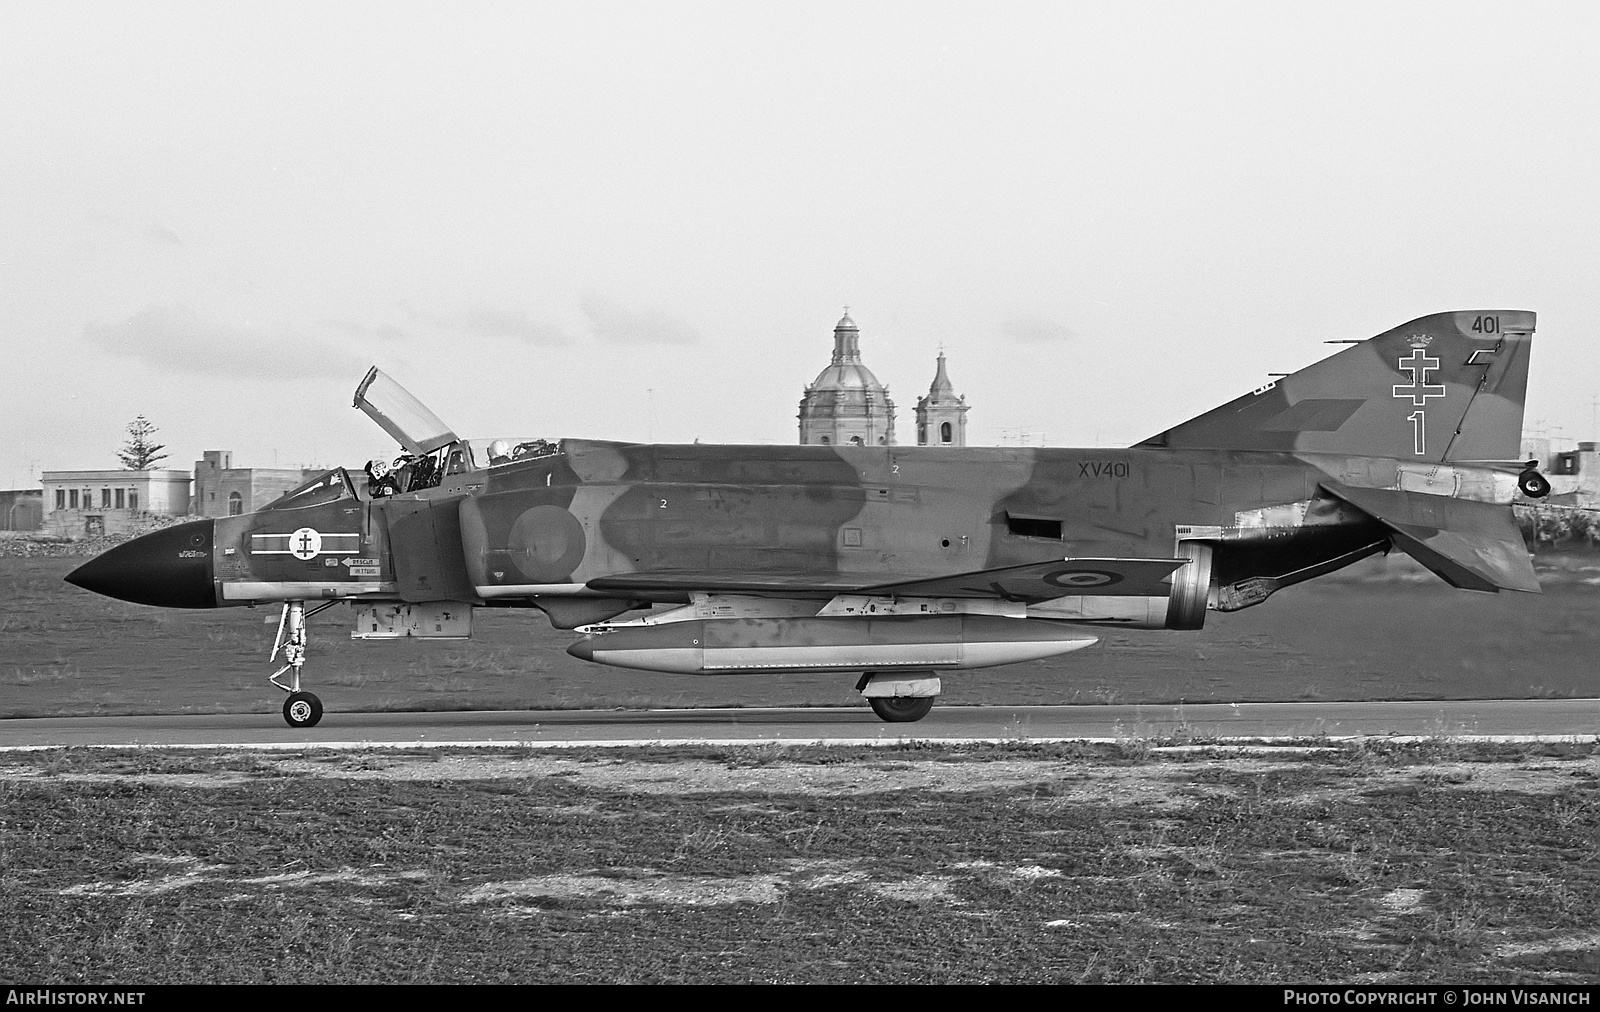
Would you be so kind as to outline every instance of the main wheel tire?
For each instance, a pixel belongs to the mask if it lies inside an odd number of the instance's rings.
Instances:
[[[313,727],[320,721],[323,711],[322,705],[317,696],[308,692],[296,692],[290,694],[283,705],[283,714],[286,721],[291,727]]]
[[[912,722],[920,720],[929,713],[935,701],[934,696],[914,697],[868,697],[868,702],[880,719],[887,722]]]
[[[1523,494],[1531,498],[1543,498],[1551,493],[1552,487],[1549,481],[1541,474],[1536,471],[1529,470],[1522,473],[1518,479],[1518,485]]]

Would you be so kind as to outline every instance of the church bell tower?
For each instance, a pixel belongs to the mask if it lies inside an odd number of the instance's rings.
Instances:
[[[946,358],[942,348],[937,359],[936,374],[927,396],[919,398],[915,410],[918,445],[935,446],[965,446],[966,413],[969,409],[964,397],[956,395],[946,369]]]

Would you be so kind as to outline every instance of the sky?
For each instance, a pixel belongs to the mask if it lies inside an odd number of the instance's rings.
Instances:
[[[734,2],[129,4],[11,1],[0,12],[0,488],[36,487],[41,470],[114,467],[129,420],[148,416],[175,467],[187,469],[204,449],[232,449],[236,466],[355,465],[397,449],[350,401],[368,365],[378,364],[463,435],[793,444],[802,389],[830,362],[833,325],[848,304],[866,363],[890,388],[905,443],[940,350],[969,405],[969,444],[995,444],[1025,432],[1056,446],[1128,445],[1337,350],[1324,341],[1368,337],[1445,310],[1530,309],[1539,313],[1526,425],[1562,439],[1594,439],[1600,406],[1600,5],[1589,3],[1012,3]]]

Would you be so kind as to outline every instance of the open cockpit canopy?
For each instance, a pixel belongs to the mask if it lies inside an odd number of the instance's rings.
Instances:
[[[415,455],[427,454],[460,440],[439,418],[404,388],[376,367],[372,367],[356,390],[353,403],[403,446],[408,453]]]

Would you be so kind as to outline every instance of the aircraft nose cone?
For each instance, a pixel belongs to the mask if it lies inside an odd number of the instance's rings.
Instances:
[[[217,606],[212,563],[214,535],[214,521],[205,520],[180,524],[145,535],[111,549],[90,560],[65,577],[66,581],[89,591],[130,602],[162,607],[191,608],[208,608]]]

